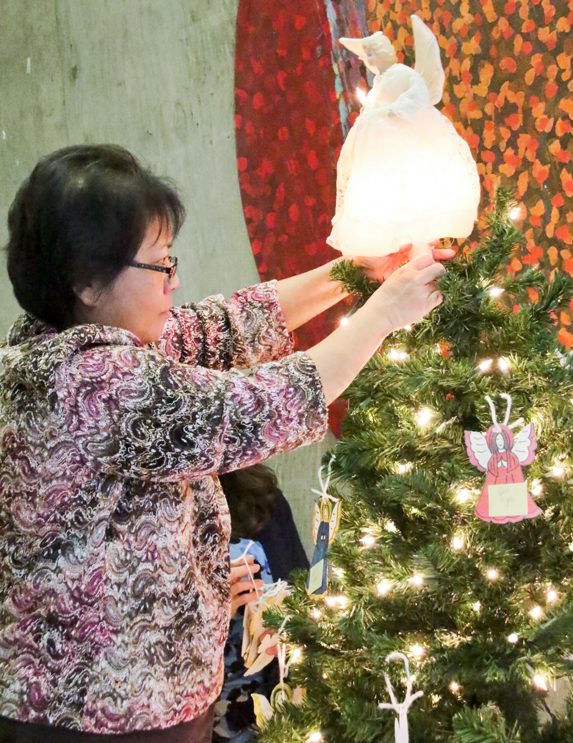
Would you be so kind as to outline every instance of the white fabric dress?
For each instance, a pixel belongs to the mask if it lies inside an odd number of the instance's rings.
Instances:
[[[458,135],[451,122],[433,106],[441,99],[444,77],[437,43],[432,33],[416,16],[412,16],[416,49],[416,69],[394,63],[395,55],[387,39],[380,32],[363,40],[340,40],[358,54],[376,75],[361,112],[344,143],[337,166],[337,207],[328,244],[347,255],[383,255],[397,251],[406,241],[422,246],[435,239],[446,237],[458,238],[470,235],[476,218],[480,190],[476,165],[466,142]]]

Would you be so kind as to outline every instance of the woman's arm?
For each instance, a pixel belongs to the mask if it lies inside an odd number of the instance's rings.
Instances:
[[[339,282],[331,280],[329,275],[336,260],[312,270],[277,282],[277,291],[280,304],[284,314],[288,330],[291,332],[349,295]],[[409,256],[413,245],[407,244],[395,253],[380,257],[352,257],[353,262],[362,268],[369,279],[382,282],[390,276]],[[455,254],[455,250],[432,248],[433,259],[437,261],[452,258]]]

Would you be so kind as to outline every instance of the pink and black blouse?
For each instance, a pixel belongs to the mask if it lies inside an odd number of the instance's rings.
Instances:
[[[0,717],[104,734],[171,727],[200,716],[220,694],[223,652],[229,624],[228,509],[216,474],[253,464],[279,452],[320,440],[326,432],[327,414],[320,379],[309,355],[293,352],[273,281],[240,291],[227,301],[220,296],[173,310],[157,348],[144,346],[129,331],[96,325],[77,326],[59,332],[25,315],[16,322],[0,352]]]

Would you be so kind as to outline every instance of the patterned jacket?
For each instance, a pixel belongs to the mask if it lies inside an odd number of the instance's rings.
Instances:
[[[317,371],[308,354],[293,353],[273,281],[237,292],[229,302],[217,297],[173,310],[157,348],[145,347],[129,331],[96,325],[75,326],[60,333],[25,315],[16,322],[0,352],[0,715],[20,720],[99,733],[116,733],[172,726],[201,715],[221,692],[223,651],[229,623],[228,548],[229,516],[217,473],[247,466],[277,453],[322,439],[326,431],[326,405]]]

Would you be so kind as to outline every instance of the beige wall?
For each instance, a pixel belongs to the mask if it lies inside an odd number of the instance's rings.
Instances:
[[[16,189],[41,155],[64,145],[81,142],[115,142],[133,151],[158,173],[171,177],[179,185],[189,216],[175,247],[180,260],[182,284],[178,300],[183,302],[217,292],[227,294],[258,279],[244,223],[237,181],[233,119],[234,37],[237,0],[0,0],[0,242],[6,242],[6,214]],[[273,461],[308,548],[310,536],[310,487],[314,487],[320,456],[325,447],[312,446]],[[4,334],[18,312],[2,261],[0,267],[0,335]]]

